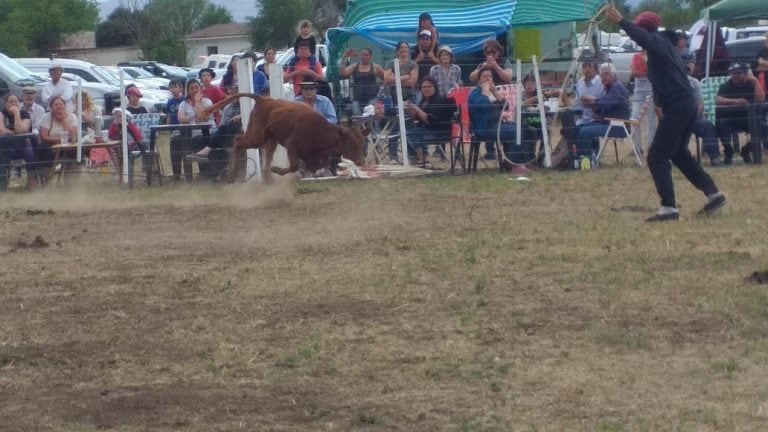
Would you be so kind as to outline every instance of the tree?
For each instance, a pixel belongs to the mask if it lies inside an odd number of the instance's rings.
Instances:
[[[126,7],[120,6],[111,13],[104,22],[100,23],[97,27],[96,34],[96,45],[99,47],[108,47],[132,45],[138,44],[141,32],[137,30],[147,27],[147,21],[144,12],[140,10],[132,10]]]
[[[95,29],[98,16],[98,8],[95,0],[58,0],[54,2],[47,0],[4,0],[2,5],[4,21],[0,21],[0,49],[12,56],[26,55],[30,50],[41,52],[46,52],[60,45],[66,35],[75,32]]]
[[[226,24],[234,22],[233,16],[229,10],[223,7],[212,4],[208,4],[199,18],[195,29],[202,29],[217,24]]]

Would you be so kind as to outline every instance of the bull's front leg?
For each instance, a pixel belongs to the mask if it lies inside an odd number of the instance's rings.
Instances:
[[[268,139],[264,147],[264,156],[263,175],[265,182],[271,181],[271,172],[273,172],[273,168],[271,167],[273,160],[277,147],[277,142],[273,139]]]
[[[234,141],[228,179],[230,183],[235,182],[238,176],[241,164],[244,158],[246,152],[247,144],[243,136],[237,136]]]
[[[289,164],[289,168],[273,168],[273,172],[282,175],[292,172],[297,172],[300,167],[299,165],[298,148],[295,141],[291,140],[287,140],[282,144],[286,148]]]

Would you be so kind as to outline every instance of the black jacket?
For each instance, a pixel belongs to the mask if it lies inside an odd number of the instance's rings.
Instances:
[[[694,98],[693,90],[688,80],[686,70],[681,57],[677,50],[667,38],[657,32],[649,32],[627,20],[623,18],[619,23],[620,27],[625,30],[628,36],[646,50],[648,59],[647,64],[648,76],[653,88],[654,103],[663,110],[678,101],[688,99],[687,103]]]

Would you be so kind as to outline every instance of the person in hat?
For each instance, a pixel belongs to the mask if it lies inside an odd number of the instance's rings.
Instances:
[[[707,201],[698,214],[703,215],[711,215],[726,204],[725,194],[721,193],[712,178],[693,157],[688,148],[696,117],[696,100],[689,82],[684,64],[677,49],[667,37],[659,34],[658,29],[662,23],[661,17],[653,12],[644,12],[638,15],[633,22],[629,21],[611,4],[606,10],[606,17],[625,31],[629,37],[646,50],[647,58],[648,78],[652,85],[654,102],[660,110],[660,120],[647,155],[648,164],[657,192],[661,199],[661,205],[657,213],[646,219],[647,223],[679,220],[679,213],[675,196],[671,165],[674,164],[694,186],[706,195]]]
[[[39,133],[39,126],[41,121],[45,114],[45,108],[37,103],[36,104],[37,90],[32,86],[24,86],[22,89],[22,99],[21,110],[28,113],[31,121],[31,125],[33,133]]]
[[[139,88],[134,84],[129,84],[126,88],[125,92],[128,99],[128,103],[125,109],[132,114],[135,115],[148,113],[147,108],[141,105],[141,99],[143,96]]]
[[[144,148],[141,142],[143,138],[140,129],[133,121],[133,114],[129,111],[127,109],[125,114],[128,137],[132,139],[128,147],[130,152],[139,148]],[[113,121],[108,130],[108,137],[112,140],[120,140],[122,136],[122,123],[123,115],[121,108],[114,108],[112,112],[113,117]]]
[[[732,161],[734,149],[732,142],[732,136],[735,131],[749,131],[749,119],[747,105],[755,103],[761,103],[765,101],[765,93],[759,84],[757,78],[753,76],[747,64],[734,61],[729,68],[730,78],[719,87],[716,99],[716,130],[724,151],[724,163],[729,165]],[[741,155],[745,163],[751,163],[751,146],[745,145],[741,150]]]
[[[452,89],[462,86],[461,71],[460,66],[454,63],[454,56],[450,46],[441,46],[437,52],[438,63],[430,68],[430,75],[437,81],[440,94],[447,96]]]
[[[310,80],[306,80],[300,83],[301,94],[295,97],[294,101],[307,104],[324,117],[329,123],[336,124],[338,120],[333,103],[327,97],[318,94],[318,83]]]
[[[434,65],[438,64],[437,51],[434,47],[431,30],[422,30],[419,35],[417,43],[411,53],[411,58],[418,66],[418,73],[417,80],[420,81],[425,77],[430,75],[430,70]]]
[[[361,116],[363,107],[374,104],[379,90],[380,82],[384,80],[384,69],[379,65],[372,62],[372,52],[370,48],[365,47],[360,49],[359,54],[360,62],[349,64],[350,58],[357,56],[357,52],[353,49],[346,50],[345,56],[339,59],[339,69],[341,78],[350,78],[350,89],[352,93],[352,115]],[[346,57],[347,66],[342,65]]]
[[[47,105],[50,104],[51,99],[57,96],[64,99],[68,111],[72,112],[74,108],[73,103],[73,97],[74,93],[72,84],[68,81],[62,78],[63,72],[63,66],[58,62],[53,62],[49,68],[49,72],[51,79],[42,89],[42,102]]]
[[[436,27],[430,14],[426,12],[420,14],[419,18],[419,22],[418,29],[416,33],[417,41],[424,30],[429,31],[431,38],[431,43],[430,50],[435,51],[439,45],[439,33]]]

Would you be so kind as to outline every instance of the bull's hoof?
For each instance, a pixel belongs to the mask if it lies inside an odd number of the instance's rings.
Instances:
[[[274,166],[270,168],[270,171],[279,175],[284,175],[290,172],[291,172],[289,168],[274,167]]]

